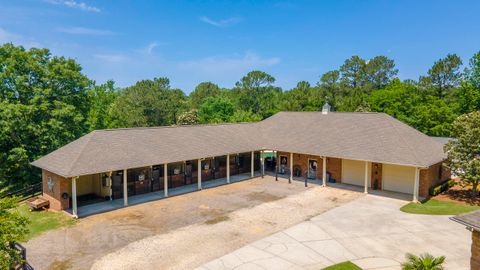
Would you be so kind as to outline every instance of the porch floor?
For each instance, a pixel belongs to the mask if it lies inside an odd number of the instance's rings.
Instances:
[[[381,190],[375,190],[368,187],[368,194],[374,195],[402,200],[408,201],[412,201],[412,194],[402,193],[393,191]],[[363,192],[365,187],[356,185],[341,183],[330,183],[327,181],[326,185],[330,187],[347,190],[359,192]],[[307,184],[322,185],[322,179],[314,178],[316,179],[307,179]],[[288,181],[289,174],[278,174],[279,181]],[[294,176],[292,181],[305,182],[305,177],[296,177]],[[274,172],[269,171],[265,173],[266,175],[275,176]],[[420,202],[425,199],[424,197],[419,197]]]
[[[109,201],[105,201],[97,203],[82,206],[77,208],[77,217],[84,217],[117,209],[125,207],[123,198]],[[163,190],[143,194],[131,196],[128,197],[128,204],[129,206],[165,198]],[[169,197],[180,195],[196,191],[198,191],[198,183],[192,184],[169,189],[168,192]],[[223,185],[226,185],[226,178],[221,178],[217,179],[202,182],[202,189],[206,189]],[[243,173],[245,174],[230,175],[230,183],[233,183],[251,179],[250,173]],[[254,177],[260,177],[261,175],[260,171],[255,171]],[[73,213],[71,208],[64,210],[70,214]]]

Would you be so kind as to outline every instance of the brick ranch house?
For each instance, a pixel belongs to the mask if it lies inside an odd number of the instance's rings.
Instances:
[[[449,178],[451,173],[442,166],[446,157],[441,143],[386,114],[380,113],[342,113],[325,110],[321,112],[280,112],[260,122],[249,123],[96,130],[33,162],[32,165],[42,169],[43,197],[50,201],[50,207],[55,210],[66,210],[76,216],[83,211],[80,206],[89,204],[90,209],[106,201],[121,203],[126,206],[141,194],[162,197],[177,194],[180,188],[191,191],[213,186],[217,183],[225,184],[263,174],[267,167],[290,179],[301,176],[316,179],[323,185],[333,182],[362,186],[367,193],[369,188],[411,194],[413,202],[427,196],[429,188]],[[267,160],[266,167],[262,151],[273,151],[274,158]]]

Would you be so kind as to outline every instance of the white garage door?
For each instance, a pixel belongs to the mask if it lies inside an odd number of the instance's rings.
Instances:
[[[351,184],[353,185],[364,186],[365,170],[365,162],[363,161],[348,160],[342,159],[342,183]],[[370,188],[371,184],[370,177],[369,177],[368,181],[368,185]],[[370,165],[368,169],[369,170],[368,175],[370,176]]]
[[[386,190],[399,192],[404,193],[413,194],[414,183],[415,179],[415,168],[413,167],[394,165],[390,165],[384,164],[383,167],[382,175],[383,189]]]

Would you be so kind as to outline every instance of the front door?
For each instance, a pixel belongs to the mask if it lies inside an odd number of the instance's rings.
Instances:
[[[286,174],[288,169],[288,160],[287,156],[280,156],[280,164],[278,170],[279,170],[278,173],[281,174]]]
[[[116,171],[112,176],[112,194],[113,199],[118,199],[123,198],[123,172],[121,171]]]
[[[309,179],[315,179],[317,174],[317,161],[315,160],[309,160],[308,169],[308,175],[307,175]]]

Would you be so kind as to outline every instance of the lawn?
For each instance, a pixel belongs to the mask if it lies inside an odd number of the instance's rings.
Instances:
[[[323,270],[362,270],[360,267],[349,261],[345,261],[347,262],[344,262],[329,266],[330,267],[323,268]]]
[[[440,215],[455,215],[470,212],[476,210],[480,210],[480,206],[473,206],[461,204],[451,202],[447,202],[431,199],[421,203],[410,203],[403,206],[400,210],[407,213],[417,214]]]
[[[62,213],[57,212],[39,211],[30,211],[30,208],[24,204],[20,204],[18,207],[20,214],[27,217],[31,221],[28,225],[29,232],[23,240],[26,241],[46,231],[62,227],[74,225],[75,220]]]

